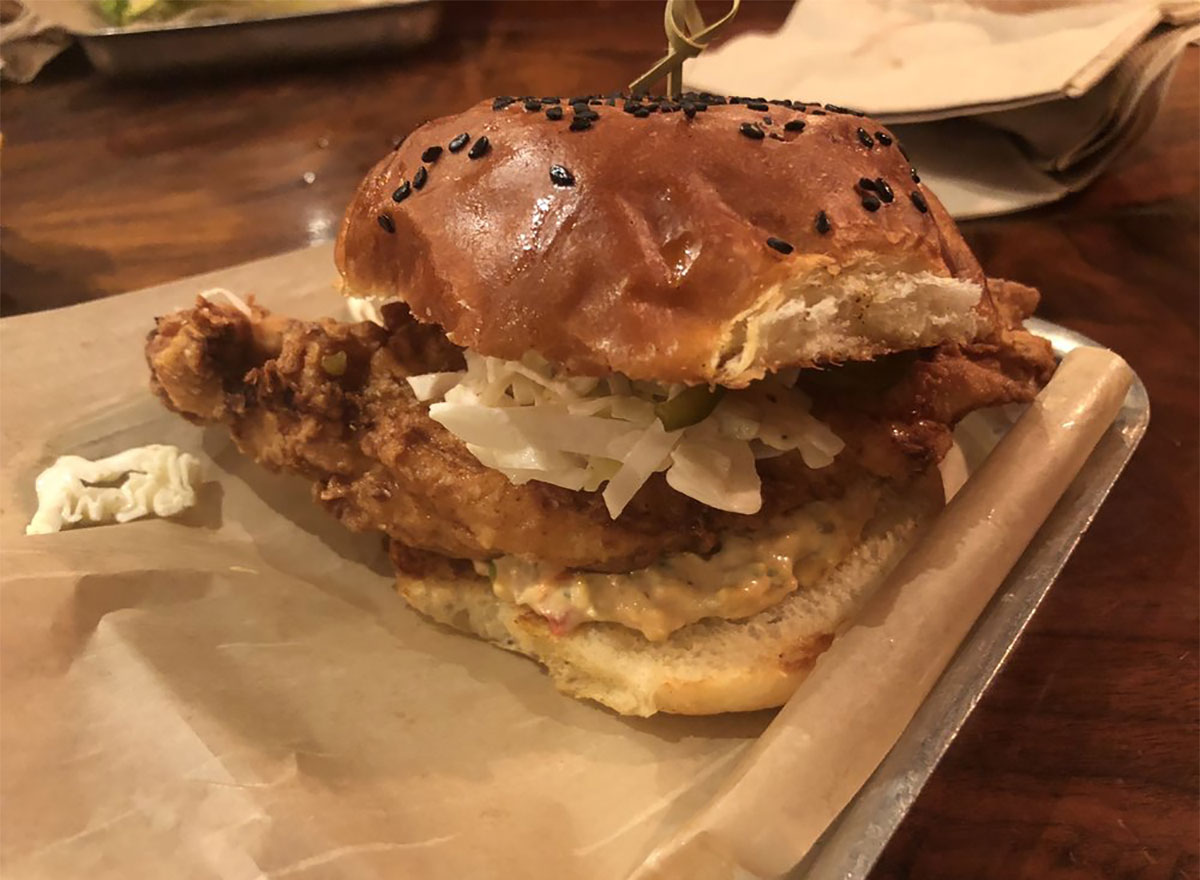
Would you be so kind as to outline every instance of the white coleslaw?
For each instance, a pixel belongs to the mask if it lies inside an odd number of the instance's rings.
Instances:
[[[575,490],[595,491],[604,485],[603,496],[611,517],[616,519],[653,473],[665,471],[666,481],[675,491],[721,510],[751,515],[761,509],[762,499],[756,460],[796,450],[811,469],[828,466],[845,445],[828,427],[810,414],[811,402],[795,385],[796,371],[784,371],[741,390],[699,389],[630,380],[619,373],[603,378],[565,376],[533,352],[516,362],[465,352],[465,371],[417,375],[407,380],[418,400],[430,403],[429,415],[461,440],[480,462],[505,474],[514,485],[536,480]]]

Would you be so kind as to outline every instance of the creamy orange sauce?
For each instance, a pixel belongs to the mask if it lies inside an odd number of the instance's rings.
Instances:
[[[765,530],[727,537],[717,551],[706,558],[692,553],[674,554],[649,567],[628,573],[562,571],[513,557],[496,559],[492,590],[502,600],[526,606],[551,621],[553,627],[565,631],[588,621],[611,621],[637,630],[652,641],[664,640],[681,627],[705,618],[742,619],[776,604],[795,590],[814,585],[851,550],[877,502],[878,489],[861,487],[834,501],[813,502],[773,521]]]

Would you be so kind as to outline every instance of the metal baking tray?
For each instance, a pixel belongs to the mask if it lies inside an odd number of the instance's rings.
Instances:
[[[136,77],[195,69],[259,66],[338,56],[377,54],[410,49],[430,41],[436,34],[444,5],[438,0],[381,0],[373,4],[236,20],[141,24],[124,27],[93,27],[84,14],[72,15],[62,25],[78,39],[94,68],[109,76]]]
[[[1011,651],[1146,432],[1151,412],[1145,387],[1136,374],[1120,412],[980,618],[896,745],[799,866],[788,875],[789,880],[864,880],[884,848]],[[1031,319],[1026,326],[1051,342],[1059,360],[1075,347],[1100,345],[1087,337],[1047,321]]]

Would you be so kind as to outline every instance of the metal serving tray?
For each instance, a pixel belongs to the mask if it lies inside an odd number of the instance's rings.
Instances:
[[[1146,432],[1151,413],[1146,388],[1136,375],[1117,417],[980,618],[896,745],[806,858],[788,875],[790,880],[861,880],[865,878],[1010,652]],[[1058,360],[1078,346],[1100,346],[1095,341],[1053,323],[1032,318],[1026,326],[1051,342]]]
[[[63,24],[79,41],[95,69],[112,76],[143,76],[187,70],[283,63],[324,57],[373,54],[410,49],[432,40],[442,16],[442,3],[437,0],[381,0],[374,4],[249,19],[147,24],[124,27],[95,28],[73,20]]]

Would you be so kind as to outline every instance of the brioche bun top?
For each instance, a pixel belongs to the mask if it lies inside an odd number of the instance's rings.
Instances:
[[[636,379],[739,387],[773,369],[838,362],[977,337],[993,318],[983,273],[940,202],[919,183],[900,146],[884,126],[856,113],[818,105],[689,95],[681,102],[616,98],[491,100],[421,126],[366,175],[346,213],[337,244],[337,261],[347,295],[402,299],[419,320],[440,325],[453,342],[490,356],[516,359],[532,349],[574,373],[595,375],[618,371]]]

